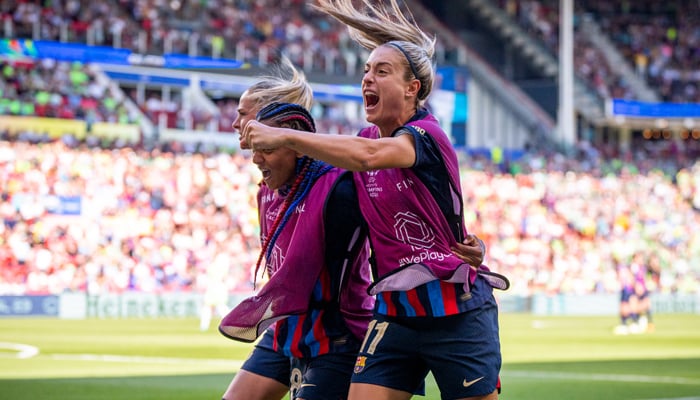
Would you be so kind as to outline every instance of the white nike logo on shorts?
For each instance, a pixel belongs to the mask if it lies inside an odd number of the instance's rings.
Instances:
[[[468,381],[465,379],[464,378],[463,385],[464,387],[468,387],[476,383],[484,378],[484,376],[480,377],[470,381]]]

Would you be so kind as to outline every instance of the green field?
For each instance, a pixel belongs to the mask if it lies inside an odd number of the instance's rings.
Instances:
[[[0,319],[0,399],[5,400],[90,400],[219,399],[250,347],[224,338],[213,328],[204,334],[198,330],[198,321],[191,319],[153,320],[93,320],[77,321],[46,319]],[[501,335],[504,363],[502,371],[503,392],[500,398],[504,400],[596,399],[674,399],[681,400],[700,399],[700,315],[656,315],[656,332],[641,335],[615,336],[611,331],[617,320],[613,317],[540,317],[518,314],[501,315]],[[435,383],[429,380],[425,399],[440,399]]]

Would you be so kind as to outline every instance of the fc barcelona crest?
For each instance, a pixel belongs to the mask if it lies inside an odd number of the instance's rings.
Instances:
[[[354,373],[359,373],[364,369],[366,362],[366,357],[364,356],[358,356],[356,360],[356,363],[354,369]]]

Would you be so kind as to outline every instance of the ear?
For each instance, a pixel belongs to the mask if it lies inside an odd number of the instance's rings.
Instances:
[[[408,84],[406,92],[406,97],[417,97],[419,91],[421,87],[421,82],[417,79],[412,79]]]

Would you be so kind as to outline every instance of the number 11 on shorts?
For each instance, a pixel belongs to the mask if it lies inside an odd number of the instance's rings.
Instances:
[[[388,321],[379,323],[378,324],[376,320],[372,320],[368,326],[367,332],[361,347],[360,350],[361,353],[374,354],[374,352],[379,343],[382,339],[389,325]],[[370,337],[372,337],[369,347],[365,348]]]

